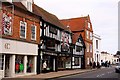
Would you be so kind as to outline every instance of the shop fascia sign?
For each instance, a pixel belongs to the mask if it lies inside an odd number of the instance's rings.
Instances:
[[[5,43],[4,46],[5,49],[10,49],[10,43]]]

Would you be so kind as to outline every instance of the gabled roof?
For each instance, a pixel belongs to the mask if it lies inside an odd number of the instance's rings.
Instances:
[[[69,31],[70,32],[68,28],[63,25],[56,16],[50,13],[38,6],[34,4],[33,5],[33,12],[38,15],[42,17],[42,19],[60,28],[66,30],[64,31]]]
[[[73,44],[74,44],[80,39],[81,40],[84,47],[85,47],[85,44],[82,36],[81,33],[74,33],[72,37]]]
[[[88,16],[75,18],[65,19],[60,20],[63,25],[65,26],[69,25],[70,26],[70,30],[73,32],[74,31],[80,31],[85,29],[86,22],[90,22],[89,14]]]
[[[27,11],[26,7],[20,2],[13,2],[13,3],[15,6]]]

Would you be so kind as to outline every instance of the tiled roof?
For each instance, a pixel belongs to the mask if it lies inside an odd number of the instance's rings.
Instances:
[[[85,26],[85,22],[87,19],[87,17],[78,17],[80,18],[76,18],[66,19],[60,20],[62,24],[63,22],[64,26],[70,25],[68,26],[70,26],[70,30],[73,31],[79,31],[83,30]]]
[[[38,15],[42,17],[42,19],[58,27],[70,32],[67,27],[64,26],[59,20],[56,16],[46,11],[40,7],[34,4],[33,5],[33,12]]]
[[[67,27],[62,24],[56,16],[48,12],[35,4],[33,4],[33,13],[37,15],[42,17],[43,21],[44,19],[45,21],[50,23],[60,28],[65,30],[66,31],[71,32]],[[27,11],[26,7],[20,2],[13,2],[13,3],[15,6],[20,8],[26,11]]]
[[[20,2],[13,2],[13,3],[15,6],[27,11],[26,7]]]
[[[80,33],[75,33],[72,35],[72,40],[74,45],[77,41],[80,35]]]
[[[73,44],[75,44],[79,37],[81,33],[81,32],[78,32],[83,30],[85,29],[85,24],[88,18],[88,16],[84,16],[86,17],[80,17],[76,18],[66,19],[60,20],[63,25],[65,26],[69,25],[70,30],[73,32],[73,36],[72,37]],[[79,31],[76,33],[74,33],[75,32],[73,31]]]

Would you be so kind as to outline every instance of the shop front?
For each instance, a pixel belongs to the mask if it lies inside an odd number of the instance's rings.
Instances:
[[[2,77],[16,77],[20,76],[31,75],[36,74],[36,68],[37,52],[37,46],[36,44],[32,44],[24,42],[16,41],[14,40],[0,39],[1,42],[2,40],[2,46],[1,44],[2,50],[0,53],[1,57],[0,64],[2,72]]]

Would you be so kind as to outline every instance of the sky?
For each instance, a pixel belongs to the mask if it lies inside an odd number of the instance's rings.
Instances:
[[[101,51],[107,51],[108,53],[115,54],[117,52],[118,48],[118,1],[120,0],[34,0],[34,3],[41,7],[47,11],[55,15],[60,19],[66,19],[79,17],[83,16],[87,16],[89,14],[92,23],[93,31],[94,33],[99,35],[100,37],[101,35]]]

